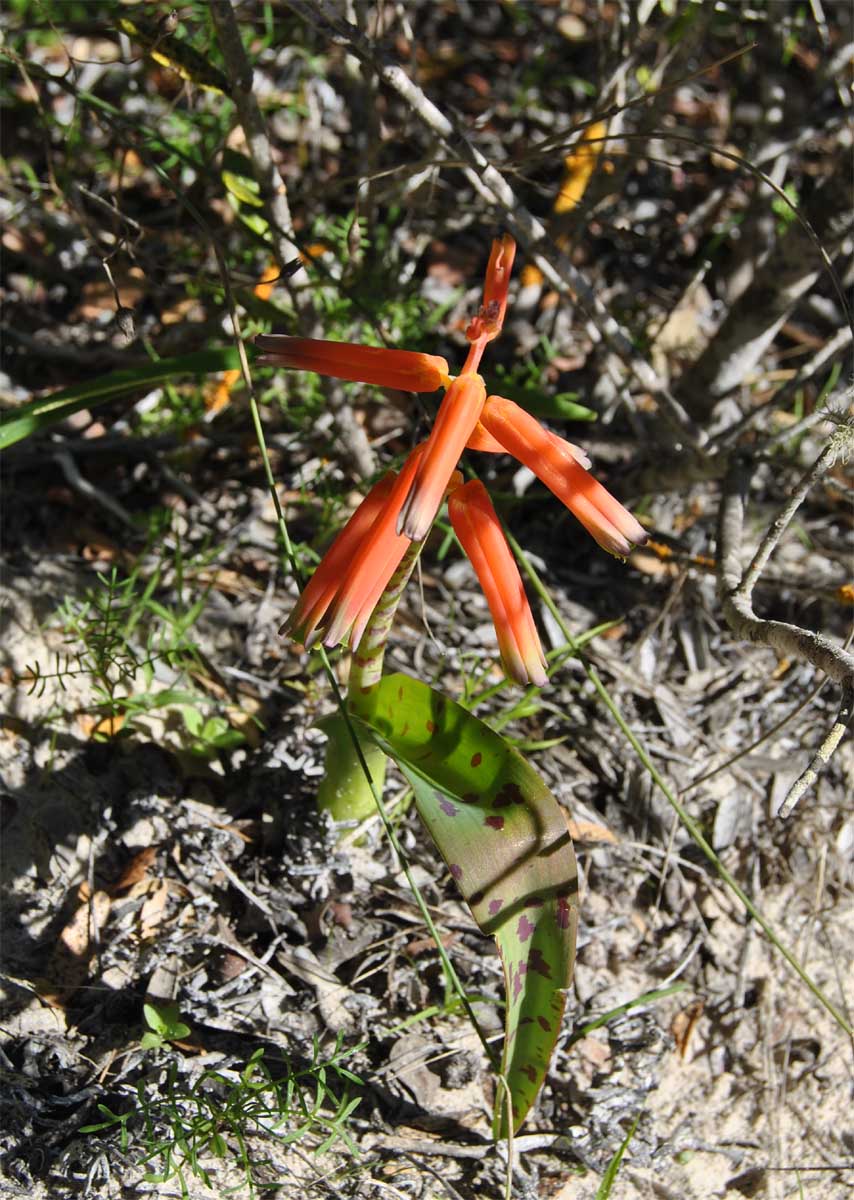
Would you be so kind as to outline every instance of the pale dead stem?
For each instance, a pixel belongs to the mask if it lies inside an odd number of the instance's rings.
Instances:
[[[325,31],[331,30],[359,59],[369,65],[381,80],[394,90],[428,129],[436,135],[456,164],[462,164],[464,174],[475,191],[490,205],[501,209],[506,225],[550,284],[561,294],[570,295],[582,306],[602,340],[611,347],[642,387],[655,395],[678,430],[680,440],[696,447],[703,445],[706,438],[649,363],[636,352],[630,336],[609,312],[588,280],[556,246],[543,223],[523,205],[504,176],[469,139],[454,121],[439,109],[400,66],[382,60],[369,39],[324,0],[287,0],[289,7],[308,23]]]
[[[236,107],[271,232],[273,254],[280,269],[285,275],[292,263],[299,260],[299,250],[293,239],[293,226],[286,185],[275,163],[266,123],[253,91],[253,69],[244,48],[231,0],[212,0],[211,10],[227,74],[232,84],[231,95]],[[322,384],[327,402],[339,433],[359,475],[366,478],[375,472],[375,458],[364,430],[358,422],[342,388],[330,380],[323,380]],[[313,307],[308,290],[298,289],[291,295],[299,317],[311,327],[304,331],[312,334],[314,321]]]
[[[286,186],[275,164],[265,121],[253,91],[253,69],[246,54],[230,0],[212,0],[210,9],[228,75],[232,85],[231,97],[235,104],[271,229],[273,252],[280,269],[284,270],[299,254],[299,249],[292,239],[293,227]]]
[[[683,375],[676,390],[681,401],[696,420],[703,421],[711,418],[718,402],[738,387],[756,366],[798,301],[817,280],[823,268],[832,267],[832,260],[850,241],[854,232],[854,212],[850,205],[850,171],[847,163],[838,167],[812,195],[805,207],[803,223],[795,221],[778,241],[749,286],[731,307],[723,323],[698,359]],[[844,311],[845,299],[843,293],[840,298]]]
[[[838,745],[854,714],[854,656],[823,635],[786,622],[759,618],[753,610],[753,590],[766,563],[808,492],[833,463],[840,450],[840,443],[851,438],[851,432],[846,426],[830,439],[826,447],[798,483],[787,502],[769,526],[747,568],[742,570],[740,556],[744,533],[744,517],[755,460],[737,454],[732,457],[726,477],[719,516],[719,535],[718,591],[725,619],[737,637],[772,648],[784,656],[804,659],[820,669],[842,688],[840,709],[836,721],[806,769],[791,787],[779,810],[780,817],[789,815],[800,798],[814,782]]]

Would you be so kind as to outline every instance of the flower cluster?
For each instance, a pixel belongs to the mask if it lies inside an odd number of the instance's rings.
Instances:
[[[462,484],[456,465],[465,449],[511,454],[530,469],[565,504],[605,551],[622,558],[647,537],[637,520],[589,474],[590,461],[582,450],[551,432],[511,400],[488,394],[478,370],[485,347],[502,331],[516,242],[507,235],[494,241],[486,275],[482,306],[465,331],[470,349],[461,373],[454,377],[441,356],[281,335],[259,335],[254,341],[263,354],[258,362],[401,390],[424,392],[446,389],[430,436],[410,454],[399,474],[390,471],[371,490],[329,548],[282,630],[307,647],[320,640],[326,645],[358,645],[372,613],[408,547],[426,537],[446,496],[451,524],[478,577],[494,620],[503,666],[512,679],[542,686],[547,680],[545,659],[519,572],[485,487],[477,481]]]

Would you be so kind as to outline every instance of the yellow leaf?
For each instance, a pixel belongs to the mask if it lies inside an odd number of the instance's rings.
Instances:
[[[170,20],[169,13],[159,20],[154,20],[136,13],[142,5],[136,5],[133,15],[123,15],[118,18],[118,25],[123,31],[142,45],[154,61],[174,71],[183,79],[193,82],[206,89],[228,95],[229,83],[225,75],[189,43],[173,35],[176,22]]]
[[[555,213],[560,214],[570,211],[579,204],[585,192],[596,165],[596,161],[601,151],[603,143],[600,139],[606,135],[607,127],[604,122],[597,122],[584,130],[580,140],[564,161],[566,171],[564,179],[553,207]]]

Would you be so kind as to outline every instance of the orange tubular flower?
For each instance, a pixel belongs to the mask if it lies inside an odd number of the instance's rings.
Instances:
[[[483,380],[477,374],[462,374],[455,379],[447,391],[436,418],[414,481],[397,518],[397,531],[414,541],[421,541],[427,535],[444,497],[452,474],[467,442],[474,430],[483,408],[486,392]]]
[[[482,305],[478,314],[470,323],[466,331],[466,337],[471,343],[485,336],[486,341],[491,341],[500,334],[505,317],[510,277],[517,244],[510,234],[505,234],[500,238],[494,239],[486,273]]]
[[[297,642],[309,646],[318,640],[322,623],[340,588],[348,567],[387,504],[396,480],[395,472],[388,472],[369,492],[330,546],[302,593],[294,609],[279,631],[280,635],[291,635]]]
[[[357,645],[373,610],[410,543],[410,539],[395,532],[397,516],[404,498],[408,493],[425,450],[423,443],[411,453],[381,506],[380,511],[360,545],[354,546],[351,561],[346,565],[331,607],[331,619],[327,624],[323,639],[324,645],[333,646],[345,641],[353,647]]]
[[[256,336],[255,345],[264,353],[257,361],[262,364],[310,371],[348,381],[361,382],[403,391],[430,392],[450,383],[448,363],[443,357],[424,353],[276,334]]]
[[[510,453],[536,474],[547,487],[567,506],[603,549],[618,557],[626,557],[634,545],[642,545],[647,539],[647,534],[634,517],[600,484],[582,466],[569,443],[545,430],[538,421],[512,401],[496,396],[490,396],[485,403],[481,417],[482,426]]]
[[[259,335],[254,342],[262,353],[259,362],[405,391],[428,392],[443,386],[446,390],[429,438],[410,455],[398,476],[391,473],[375,485],[329,549],[281,631],[309,646],[321,639],[329,647],[343,642],[356,648],[374,610],[409,545],[425,539],[447,492],[451,522],[475,569],[494,618],[502,659],[508,674],[521,683],[546,684],[545,660],[519,573],[487,493],[479,482],[464,484],[456,466],[464,449],[512,454],[535,473],[572,512],[606,551],[624,558],[635,544],[644,544],[647,535],[636,519],[587,472],[590,462],[584,451],[542,427],[536,419],[510,400],[489,395],[477,370],[486,346],[502,331],[516,246],[511,235],[493,240],[480,309],[465,330],[470,349],[460,375],[452,380],[446,359],[430,354],[282,335]]]
[[[496,630],[502,661],[507,674],[520,683],[544,686],[547,681],[546,664],[540,642],[518,569],[486,490],[479,481],[471,481],[452,493],[448,501],[448,511],[453,528],[472,564],[487,600]]]
[[[510,276],[516,248],[515,240],[508,233],[498,239],[494,239],[485,278],[483,301],[477,316],[472,319],[466,330],[466,338],[471,344],[462,374],[477,372],[486,344],[500,334],[506,311]]]
[[[488,432],[480,420],[466,444],[466,449],[489,453],[508,453],[507,449],[493,435]],[[589,457],[583,449],[569,442],[546,430],[541,431],[564,450],[568,450],[577,463],[586,469],[592,465]]]

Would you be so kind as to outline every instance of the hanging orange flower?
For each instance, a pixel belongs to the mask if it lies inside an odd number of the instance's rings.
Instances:
[[[588,473],[590,462],[584,451],[544,428],[534,417],[508,399],[487,394],[478,370],[486,345],[501,333],[506,311],[510,276],[516,248],[513,238],[506,235],[493,241],[480,309],[465,331],[470,347],[462,372],[454,379],[445,359],[435,355],[283,335],[259,335],[254,341],[262,352],[261,363],[311,371],[340,379],[417,392],[446,388],[430,437],[408,457],[399,475],[388,474],[369,493],[327,552],[282,630],[308,646],[320,639],[330,646],[345,642],[355,649],[378,602],[410,543],[425,539],[447,492],[452,525],[478,576],[494,619],[504,670],[520,683],[546,683],[545,659],[519,573],[486,490],[477,482],[460,485],[455,468],[464,449],[510,453],[531,469],[570,510],[605,550],[622,558],[647,538],[637,520]]]
[[[507,675],[520,682],[543,686],[547,681],[546,664],[539,638],[517,566],[485,487],[475,479],[454,490],[448,498],[448,510],[451,523],[463,549],[469,558],[488,603],[496,631],[502,661]]]
[[[481,414],[486,396],[485,384],[478,374],[462,374],[456,378],[448,389],[442,402],[415,477],[398,517],[397,528],[414,542],[424,540],[432,525],[448,486],[452,474]]]
[[[423,444],[412,452],[400,473],[389,472],[373,487],[331,545],[280,631],[308,647],[320,640],[330,647],[344,641],[355,647],[375,606],[410,542],[395,532],[396,516],[408,491],[424,449]]]
[[[309,371],[347,381],[362,382],[382,387],[415,392],[429,392],[450,384],[448,364],[444,358],[424,353],[276,334],[256,335],[255,344],[263,353],[258,360],[261,364]]]
[[[577,448],[543,428],[538,421],[513,401],[491,395],[485,403],[481,417],[482,426],[502,447],[530,469],[573,513],[603,549],[618,557],[626,557],[634,545],[644,543],[647,535],[636,519],[588,472]]]

